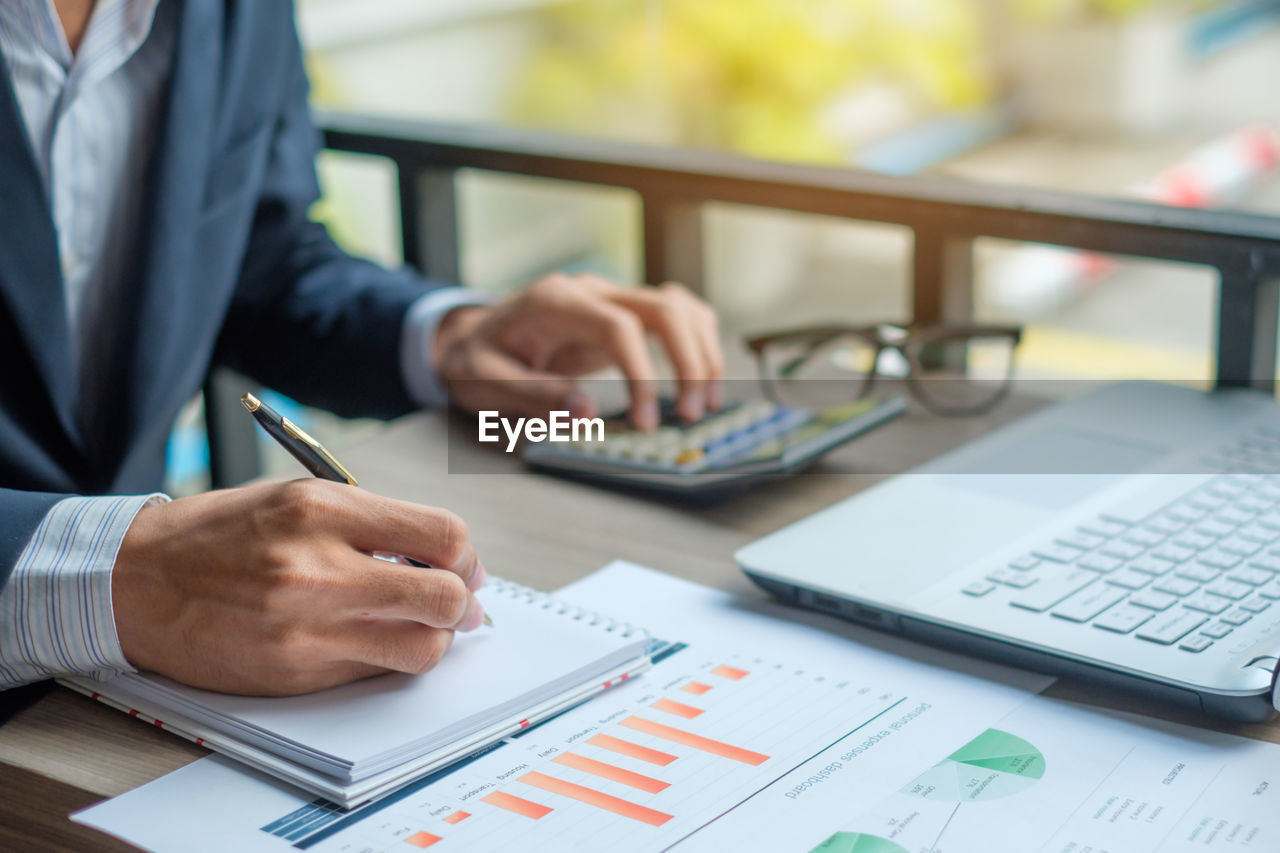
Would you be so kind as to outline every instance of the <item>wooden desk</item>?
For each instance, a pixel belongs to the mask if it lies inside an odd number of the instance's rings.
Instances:
[[[916,413],[831,455],[815,472],[773,484],[714,507],[675,506],[525,472],[516,460],[474,444],[474,426],[459,419],[423,415],[406,418],[340,455],[365,486],[390,496],[451,507],[467,519],[483,561],[492,573],[547,590],[584,576],[615,558],[623,558],[746,596],[761,595],[735,568],[730,554],[746,542],[872,484],[881,477],[857,472],[906,468],[1037,406],[1039,402],[1014,398],[988,419],[944,420]],[[124,845],[67,822],[67,812],[125,791],[204,756],[204,750],[59,687],[0,729],[0,850],[128,850]],[[1110,695],[1097,702],[1200,725],[1213,724]],[[1088,702],[1096,700],[1084,686],[1064,681],[1051,688],[1052,695]],[[1280,743],[1280,723],[1224,729]],[[448,474],[451,455],[456,467],[491,456],[492,474]]]

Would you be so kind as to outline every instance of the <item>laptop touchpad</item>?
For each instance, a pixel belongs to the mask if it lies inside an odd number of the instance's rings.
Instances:
[[[1122,476],[1143,470],[1165,455],[1169,450],[1159,446],[1075,429],[1053,428],[1018,437],[995,451],[956,460],[941,473],[947,484],[1046,509],[1058,509],[1068,506],[1113,483]]]

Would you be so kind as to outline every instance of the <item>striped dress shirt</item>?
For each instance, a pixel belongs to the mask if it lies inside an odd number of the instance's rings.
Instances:
[[[93,436],[96,410],[107,402],[98,368],[108,363],[118,326],[110,315],[133,270],[127,252],[138,230],[145,171],[157,139],[177,31],[177,6],[167,0],[97,0],[81,45],[72,53],[52,0],[0,0],[0,46],[36,162],[48,194],[57,237],[79,380],[78,416],[86,435]],[[42,521],[0,593],[0,690],[63,673],[107,675],[131,669],[118,642],[111,597],[111,576],[120,545],[138,510],[169,499],[159,495],[66,499],[55,506]],[[427,408],[443,405],[447,397],[431,361],[431,342],[441,318],[454,307],[483,302],[466,288],[441,288],[422,297],[405,316],[400,346],[402,377],[413,399]]]

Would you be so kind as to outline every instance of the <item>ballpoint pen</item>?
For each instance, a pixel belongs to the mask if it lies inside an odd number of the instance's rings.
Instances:
[[[242,404],[255,420],[275,441],[295,458],[315,477],[358,487],[358,482],[334,456],[317,441],[290,420],[282,416],[251,393],[245,393],[241,399]],[[408,557],[398,557],[410,565],[421,568],[432,568],[426,564]],[[485,625],[492,626],[493,622],[486,611],[483,618]]]

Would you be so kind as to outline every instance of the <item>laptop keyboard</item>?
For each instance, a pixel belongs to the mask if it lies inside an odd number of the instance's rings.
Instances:
[[[984,597],[999,587],[1011,589],[1010,606],[1195,654],[1205,651],[1280,601],[1280,476],[1255,473],[1229,473],[1216,476],[1169,503],[1166,492],[1154,506],[1151,498],[1138,497],[1127,506],[1119,505],[996,569],[962,590],[971,597]],[[1280,472],[1280,430],[1257,430],[1203,460],[1220,470]]]

